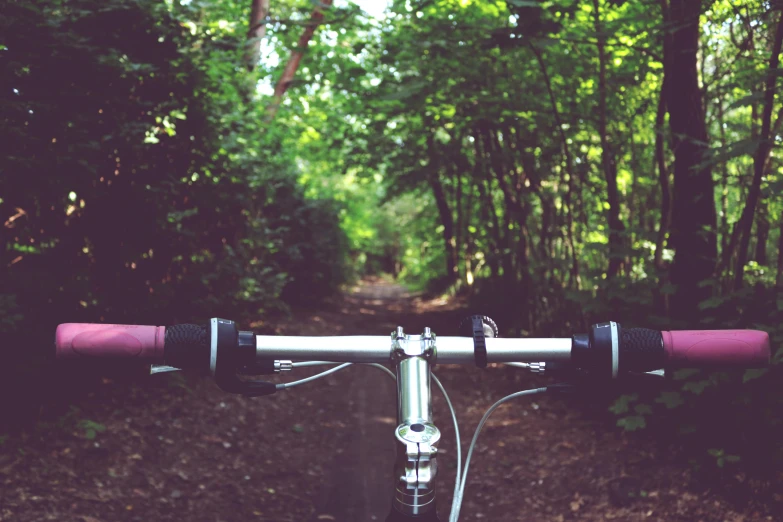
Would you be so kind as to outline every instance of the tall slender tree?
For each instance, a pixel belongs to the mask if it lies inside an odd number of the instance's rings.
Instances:
[[[665,30],[670,31],[672,39],[672,54],[664,64],[669,89],[672,94],[667,101],[674,152],[674,189],[671,243],[676,252],[671,272],[671,281],[676,286],[677,298],[673,300],[671,309],[673,316],[692,321],[698,317],[698,303],[710,295],[710,287],[701,283],[712,277],[717,255],[716,216],[713,179],[710,165],[705,161],[708,148],[707,133],[697,63],[699,47],[701,0],[671,0],[669,5],[663,4],[663,19],[668,22]]]
[[[609,259],[607,277],[611,278],[617,274],[623,264],[623,237],[625,228],[620,215],[620,202],[617,178],[617,164],[613,145],[609,133],[607,121],[607,61],[606,42],[607,38],[602,20],[600,0],[593,0],[594,29],[596,34],[599,65],[598,78],[598,101],[597,105],[598,117],[598,131],[601,143],[602,157],[602,167],[607,186],[609,237]]]
[[[783,41],[783,11],[780,12],[765,79],[764,102],[762,113],[762,120],[758,142],[753,158],[753,177],[741,218],[737,225],[739,229],[739,249],[735,271],[734,286],[736,290],[743,285],[744,268],[747,260],[748,250],[755,213],[761,194],[762,179],[769,159],[774,137],[771,134],[773,106],[774,105],[776,81],[778,77],[779,58]],[[765,211],[758,217],[762,220],[766,218]],[[759,226],[763,227],[765,223],[761,222]],[[777,3],[779,9],[781,4]]]

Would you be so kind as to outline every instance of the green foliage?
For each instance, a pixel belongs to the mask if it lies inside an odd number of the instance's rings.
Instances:
[[[265,104],[251,91],[258,78],[237,66],[236,36],[217,17],[227,15],[209,3],[193,2],[187,5],[146,0],[6,3],[0,22],[3,59],[0,65],[5,86],[0,93],[0,138],[9,152],[0,156],[0,242],[3,271],[0,275],[0,326],[3,332],[2,396],[31,385],[38,363],[47,359],[56,324],[69,321],[162,324],[199,321],[216,314],[245,320],[257,314],[286,308],[286,303],[318,299],[336,290],[346,277],[347,246],[335,203],[306,194],[294,154],[282,151],[284,137],[263,127]]]
[[[615,400],[614,404],[610,407],[610,411],[616,414],[623,414],[629,412],[631,403],[637,401],[639,398],[638,394],[633,394],[631,395],[622,395]]]
[[[643,403],[639,403],[639,394],[626,394],[618,397],[610,408],[610,411],[621,417],[617,420],[617,426],[622,428],[626,431],[636,431],[644,428],[648,425],[645,417],[653,413],[651,407]],[[633,403],[633,411],[631,412],[631,406]],[[632,413],[630,416],[624,414]]]
[[[752,380],[760,378],[767,374],[770,370],[766,368],[762,368],[760,369],[749,369],[744,372],[743,379],[743,383],[746,383]]]
[[[228,67],[235,53],[222,47],[214,31],[183,32],[189,10],[178,12],[153,1],[95,3],[85,0],[75,3],[10,6],[4,18],[7,28],[4,77],[11,78],[12,90],[4,90],[2,137],[15,151],[2,159],[2,214],[12,220],[4,240],[4,262],[10,265],[0,308],[15,308],[16,314],[3,314],[4,326],[34,319],[36,324],[67,320],[139,321],[156,315],[158,320],[204,317],[220,308],[224,314],[276,308],[282,293],[319,297],[333,291],[343,280],[344,241],[334,204],[306,197],[291,157],[274,153],[280,139],[264,133],[258,125],[264,107],[246,95],[247,76]],[[95,32],[97,27],[116,27],[108,33]],[[55,84],[67,86],[63,89],[46,88]]]
[[[738,462],[742,459],[739,456],[735,455],[726,454],[724,450],[720,449],[709,449],[708,452],[709,455],[715,458],[715,465],[719,468],[723,468],[727,464],[733,464]]]
[[[640,415],[634,415],[628,416],[622,418],[617,421],[617,425],[622,428],[626,431],[635,431],[646,427],[646,421],[644,416]]]
[[[673,409],[684,404],[684,401],[681,393],[674,391],[663,391],[655,400],[656,404],[657,403],[663,404],[667,409]]]
[[[106,429],[104,425],[94,421],[85,419],[78,423],[78,427],[82,430],[85,438],[89,440],[92,440],[96,438],[98,433],[103,433]]]

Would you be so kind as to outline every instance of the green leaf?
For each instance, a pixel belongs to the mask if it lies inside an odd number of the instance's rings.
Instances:
[[[540,3],[534,0],[506,0],[508,5],[512,5],[516,7],[536,7],[540,8],[541,7]]]
[[[675,371],[673,375],[673,380],[684,380],[695,375],[699,373],[699,369],[681,369]]]
[[[634,416],[629,416],[621,418],[617,422],[617,426],[622,427],[626,431],[635,431],[646,427],[646,422],[645,417],[639,415]]]
[[[701,162],[695,166],[701,168],[717,165],[739,157],[752,155],[756,150],[760,140],[747,138],[738,141],[721,148],[717,148]]]
[[[699,302],[698,307],[701,311],[705,310],[717,308],[725,302],[726,298],[721,296],[715,296],[717,297],[712,297]]]
[[[87,439],[91,440],[96,439],[97,433],[105,431],[106,427],[102,424],[91,420],[86,419],[79,422],[78,426],[84,431],[84,435]]]
[[[429,81],[423,80],[400,85],[396,91],[390,92],[377,96],[376,99],[385,101],[402,100],[409,98],[421,92],[426,87],[432,83]]]
[[[752,380],[757,379],[768,373],[769,369],[767,368],[762,368],[760,369],[749,369],[744,372],[743,379],[743,383],[746,383]]]
[[[751,106],[763,100],[764,96],[764,92],[758,91],[743,97],[736,100],[727,107],[726,110],[730,110],[742,107]]]
[[[639,404],[634,407],[634,411],[639,415],[650,415],[652,414],[652,410],[650,406],[646,404]]]
[[[619,415],[628,412],[630,407],[630,403],[634,402],[639,399],[637,394],[633,394],[631,395],[622,395],[616,399],[612,406],[608,409],[612,412]]]
[[[669,409],[673,409],[685,403],[681,394],[678,392],[665,391],[660,393],[659,397],[655,399],[655,402],[663,404]]]
[[[699,381],[688,382],[683,386],[683,390],[692,392],[697,395],[703,394],[704,390],[713,385],[713,383],[709,380],[703,380]]]

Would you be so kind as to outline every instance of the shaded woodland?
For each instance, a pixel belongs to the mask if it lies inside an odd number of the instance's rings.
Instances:
[[[596,321],[614,319],[631,326],[757,328],[770,332],[775,348],[783,338],[783,165],[779,157],[783,108],[780,91],[783,14],[779,1],[623,0],[392,1],[382,13],[351,2],[288,0],[46,1],[4,2],[0,11],[0,139],[5,145],[0,161],[0,322],[7,365],[2,387],[21,387],[45,365],[55,324],[68,321],[151,322],[197,321],[216,315],[256,320],[329,295],[362,275],[388,273],[416,290],[469,295],[476,307],[495,317],[507,334],[569,335]],[[678,372],[674,391],[620,396],[613,405],[620,426],[632,430],[648,427],[659,416],[687,434],[715,435],[715,403],[738,429],[714,442],[732,456],[755,429],[771,435],[742,458],[759,463],[779,457],[783,399],[778,365],[769,370],[728,373]]]

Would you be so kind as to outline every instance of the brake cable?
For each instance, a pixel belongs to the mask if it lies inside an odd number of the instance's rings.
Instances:
[[[478,437],[491,414],[502,404],[514,398],[546,392],[548,388],[542,387],[513,393],[495,402],[484,414],[477,427],[467,453],[463,474],[461,478],[459,490],[455,495],[452,502],[452,509],[449,518],[449,522],[457,522],[459,517],[470,463],[476,444]]]
[[[449,396],[441,382],[432,372],[431,376],[440,390],[444,398],[452,418],[456,441],[456,459],[457,459],[455,483],[453,497],[453,502],[457,498],[460,491],[460,480],[462,469],[462,460],[461,441],[458,423],[455,410]],[[296,381],[285,383],[276,384],[278,390],[286,389],[308,383],[327,376],[350,366],[355,363],[344,363],[312,376]],[[303,367],[335,364],[325,361],[307,361],[303,362],[294,362],[292,367]],[[383,371],[389,375],[392,379],[396,380],[396,375],[383,365],[376,363],[358,363],[360,364],[374,367]],[[454,504],[452,504],[452,513],[454,510]]]
[[[451,415],[455,431],[457,464],[455,486],[449,518],[449,522],[457,522],[460,514],[471,459],[479,436],[488,419],[495,410],[504,403],[514,398],[546,392],[546,387],[516,392],[496,401],[485,413],[477,427],[469,447],[463,470],[462,466],[461,443],[457,418],[453,405],[444,387],[438,378],[432,373],[433,379],[443,395]],[[287,389],[318,380],[355,364],[353,363],[344,363],[309,377],[295,381],[277,384],[278,390]],[[306,361],[293,363],[293,367],[304,367],[334,364],[327,361]],[[370,366],[380,369],[396,380],[394,373],[384,366],[376,363],[369,363],[365,366]]]

